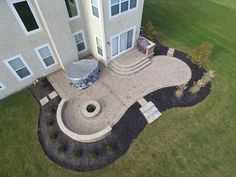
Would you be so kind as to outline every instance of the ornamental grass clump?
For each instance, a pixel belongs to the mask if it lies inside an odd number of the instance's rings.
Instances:
[[[193,94],[195,94],[199,92],[201,88],[206,86],[209,82],[213,82],[211,81],[213,80],[215,76],[215,72],[213,71],[209,71],[203,75],[203,77],[196,82],[195,81],[193,85],[190,89],[190,92]]]
[[[185,84],[184,84],[177,86],[177,90],[175,92],[175,96],[180,99],[183,95],[185,90],[189,87],[188,86],[186,82]]]
[[[213,48],[214,48],[213,44],[206,42],[202,44],[191,52],[190,55],[194,63],[198,64],[199,66],[203,66],[209,59],[212,53]]]

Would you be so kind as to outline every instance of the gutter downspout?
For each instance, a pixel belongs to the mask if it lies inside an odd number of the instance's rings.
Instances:
[[[41,10],[39,5],[38,0],[35,0],[35,4],[38,10],[40,16],[42,20],[44,26],[49,38],[53,48],[55,52],[55,54],[58,59],[61,66],[64,71],[65,69],[60,56],[58,51],[54,42],[50,31],[46,22],[45,18],[43,16],[42,10]]]

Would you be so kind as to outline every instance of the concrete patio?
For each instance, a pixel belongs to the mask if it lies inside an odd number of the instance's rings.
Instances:
[[[98,80],[93,85],[86,89],[81,91],[77,91],[71,88],[66,79],[64,72],[62,70],[49,76],[48,79],[62,98],[68,101],[63,113],[63,120],[66,126],[75,133],[83,134],[85,135],[95,133],[102,130],[109,125],[111,127],[117,123],[125,112],[132,104],[140,99],[147,94],[158,89],[171,86],[176,86],[188,82],[191,77],[191,71],[187,64],[176,58],[165,56],[157,56],[152,58],[152,63],[140,71],[132,75],[121,76],[113,73],[107,68],[101,66],[101,72]],[[80,111],[84,102],[89,100],[97,100],[101,105],[102,110],[95,118],[89,119],[83,116]]]

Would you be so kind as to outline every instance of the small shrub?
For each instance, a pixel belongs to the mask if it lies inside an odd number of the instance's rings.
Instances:
[[[48,114],[52,114],[56,113],[57,109],[56,107],[49,107],[47,111]]]
[[[210,55],[211,56],[213,48],[214,47],[213,44],[207,42],[202,44],[191,52],[190,55],[192,58],[194,63],[198,64],[200,66],[204,65],[209,59]]]
[[[181,98],[183,96],[184,92],[188,87],[188,85],[187,84],[183,84],[178,86],[176,91],[175,94],[177,98]]]
[[[34,85],[40,87],[45,87],[47,82],[47,79],[44,77],[40,78],[39,78],[34,81]]]
[[[91,158],[92,160],[96,160],[98,157],[99,156],[97,152],[92,152],[91,154]]]
[[[144,31],[145,37],[150,40],[154,40],[158,38],[157,35],[157,31],[155,27],[154,26],[150,20],[145,26]]]
[[[209,71],[203,75],[203,77],[196,82],[195,81],[193,85],[190,89],[190,92],[193,94],[195,94],[200,91],[201,88],[206,86],[209,82],[213,82],[211,81],[213,80],[215,76],[215,72],[213,71]]]
[[[76,159],[80,159],[81,158],[83,154],[81,150],[76,150],[74,154],[74,156]]]
[[[51,118],[46,121],[46,126],[49,127],[53,125],[54,123],[54,122]]]
[[[66,145],[60,145],[57,150],[59,154],[60,153],[65,153],[67,149]]]
[[[107,145],[106,147],[106,151],[109,152],[113,152],[114,150],[113,146],[111,145]]]
[[[57,132],[53,132],[49,134],[49,139],[51,140],[55,140],[56,138],[57,140],[58,134]]]

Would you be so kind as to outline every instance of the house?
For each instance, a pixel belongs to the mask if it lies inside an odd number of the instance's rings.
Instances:
[[[123,54],[134,47],[140,31],[144,0],[49,0],[1,0],[0,3],[0,99],[26,87],[34,82],[37,78],[45,76],[64,68],[70,63],[86,56],[92,55],[105,65],[107,66],[110,61]]]

